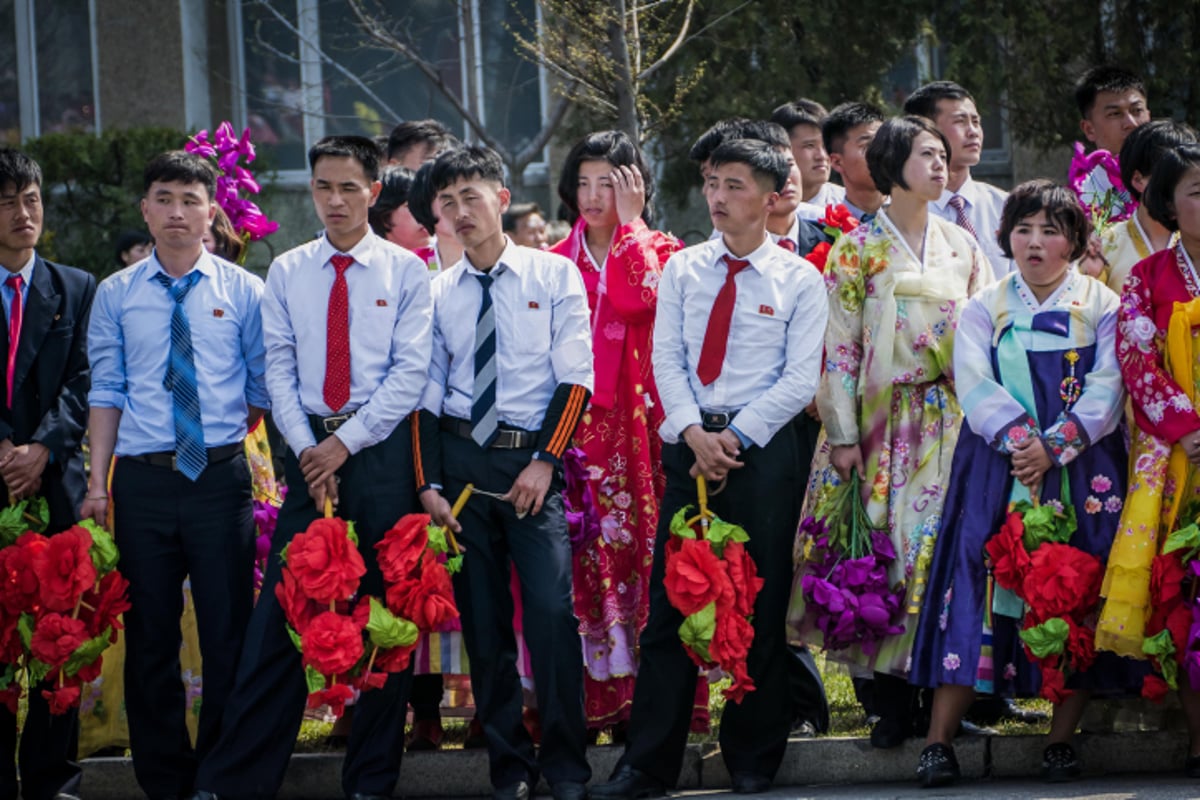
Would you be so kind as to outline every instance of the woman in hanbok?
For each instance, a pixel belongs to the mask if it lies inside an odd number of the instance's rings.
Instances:
[[[648,612],[649,578],[664,477],[661,466],[661,441],[656,433],[663,417],[651,369],[651,345],[659,276],[668,257],[683,246],[678,240],[647,225],[654,186],[640,150],[626,134],[616,131],[592,133],[577,143],[566,156],[558,191],[573,223],[571,234],[551,249],[571,260],[581,272],[588,294],[593,336],[595,391],[575,435],[575,445],[584,452],[589,508],[579,509],[584,520],[573,528],[575,609],[580,622],[585,660],[585,708],[588,726],[595,731],[627,720],[637,667],[636,644]]]
[[[959,315],[968,297],[992,282],[992,268],[973,237],[963,229],[928,212],[928,204],[939,198],[946,182],[949,148],[944,136],[925,118],[902,117],[884,122],[867,151],[868,166],[879,191],[891,195],[891,203],[870,222],[840,237],[828,257],[824,280],[831,300],[826,338],[826,369],[818,395],[818,406],[832,451],[818,494],[857,471],[863,481],[863,502],[874,527],[886,529],[897,556],[888,573],[889,583],[906,587],[898,625],[901,630],[865,649],[857,645],[829,652],[829,656],[875,672],[873,709],[880,717],[871,734],[873,746],[896,747],[913,733],[913,689],[906,683],[916,620],[925,599],[925,585],[961,419],[951,375],[951,350]],[[821,647],[824,639],[805,613],[801,568],[797,575],[789,618],[795,637]]]
[[[1195,265],[1200,259],[1200,146],[1188,143],[1162,154],[1142,198],[1152,219],[1180,235],[1176,244],[1137,263],[1126,280],[1121,298],[1116,339],[1121,371],[1132,403],[1135,424],[1131,433],[1131,469],[1129,490],[1101,588],[1105,601],[1096,633],[1096,648],[1136,658],[1154,657],[1154,665],[1162,675],[1147,677],[1143,694],[1159,699],[1171,684],[1179,689],[1191,744],[1185,767],[1189,776],[1200,778],[1200,662],[1193,652],[1200,647],[1192,633],[1195,629],[1195,578],[1187,579],[1196,552],[1190,547],[1167,547],[1170,536],[1192,525],[1200,515],[1200,416],[1195,408],[1200,390],[1200,276]]]
[[[1018,185],[1004,204],[998,237],[1004,253],[1020,268],[973,297],[960,317],[954,345],[955,386],[966,417],[956,450],[946,502],[913,651],[912,683],[935,689],[927,746],[921,756],[918,773],[922,786],[944,786],[960,777],[952,740],[976,693],[1035,695],[1049,674],[1043,693],[1056,703],[1042,767],[1047,780],[1075,778],[1081,769],[1070,742],[1091,691],[1136,690],[1140,680],[1132,664],[1110,654],[1085,664],[1091,658],[1101,565],[1108,556],[1126,491],[1127,453],[1118,425],[1123,413],[1124,392],[1115,345],[1119,298],[1102,284],[1080,273],[1071,264],[1086,251],[1091,224],[1072,191],[1044,179]],[[1045,674],[1025,654],[1019,631],[1047,621],[1037,616],[1047,605],[1030,608],[1009,585],[1007,565],[989,555],[1011,506],[1019,500],[1051,506],[1066,517],[1073,506],[1077,527],[1066,544],[1080,552],[1062,550],[1082,565],[1069,617],[1080,622],[1079,635]],[[1058,687],[1059,667],[1067,657],[1082,667]],[[1049,567],[1051,580],[1067,582],[1064,561]],[[1030,544],[1022,542],[1015,557],[1022,563]]]

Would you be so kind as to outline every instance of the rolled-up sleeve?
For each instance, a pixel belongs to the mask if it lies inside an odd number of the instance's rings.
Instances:
[[[88,333],[88,357],[91,367],[91,385],[88,395],[89,406],[114,408],[124,411],[127,397],[127,385],[124,355],[124,335],[121,323],[121,297],[123,285],[111,280],[101,283],[97,290],[91,311]]]

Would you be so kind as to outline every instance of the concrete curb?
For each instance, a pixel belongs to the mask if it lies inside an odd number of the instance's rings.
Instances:
[[[873,749],[866,738],[836,738],[791,739],[775,785],[899,783],[912,780],[923,741],[913,738],[897,749],[884,751]],[[1075,741],[1087,775],[1179,771],[1187,754],[1187,737],[1183,732],[1154,732],[1082,734]],[[491,795],[486,752],[452,750],[443,752],[406,754],[395,795],[411,797],[477,797]],[[1040,736],[962,736],[954,746],[965,779],[1039,777],[1044,738]],[[294,755],[279,797],[285,800],[326,800],[342,796],[340,778],[342,755],[332,753]],[[141,796],[129,758],[84,759],[84,795],[90,800],[124,800]],[[715,743],[688,746],[677,787],[682,790],[719,790],[729,788],[731,780]],[[591,747],[588,752],[595,780],[602,781],[610,774],[622,751],[621,747]]]

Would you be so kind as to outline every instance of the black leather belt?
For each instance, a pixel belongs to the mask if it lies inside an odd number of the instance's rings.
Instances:
[[[327,434],[333,433],[352,418],[354,417],[356,412],[354,411],[327,417],[323,417],[316,415],[309,415],[309,422],[315,431],[322,431]]]
[[[729,412],[702,412],[701,413],[702,428],[709,432],[719,432],[724,430],[730,426],[738,413],[737,411]]]
[[[538,432],[529,431],[507,427],[501,427],[495,440],[490,446],[491,449],[515,449],[532,448],[536,446]],[[449,417],[441,417],[438,422],[441,430],[463,438],[471,439],[472,427],[470,422],[461,418]]]
[[[125,456],[121,458],[136,462],[178,471],[177,458],[175,451],[168,451]],[[207,449],[207,461],[209,465],[225,461],[243,452],[244,448],[243,442],[236,442],[213,448]]]

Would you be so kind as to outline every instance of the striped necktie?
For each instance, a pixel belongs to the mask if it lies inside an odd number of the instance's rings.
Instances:
[[[979,238],[966,213],[964,198],[957,194],[953,194],[947,203],[956,211],[956,224],[965,230],[974,238],[979,242]]]
[[[474,384],[471,416],[472,438],[482,448],[488,448],[498,435],[498,425],[496,405],[496,347],[495,314],[490,291],[494,278],[487,274],[476,275],[481,287],[481,303],[477,319],[474,354]]]
[[[207,465],[207,454],[203,431],[190,324],[183,306],[184,300],[202,274],[194,270],[175,283],[166,273],[158,272],[154,278],[166,288],[174,304],[171,317],[170,353],[163,385],[173,396],[173,411],[176,442],[176,462],[179,471],[193,481],[197,480]]]

